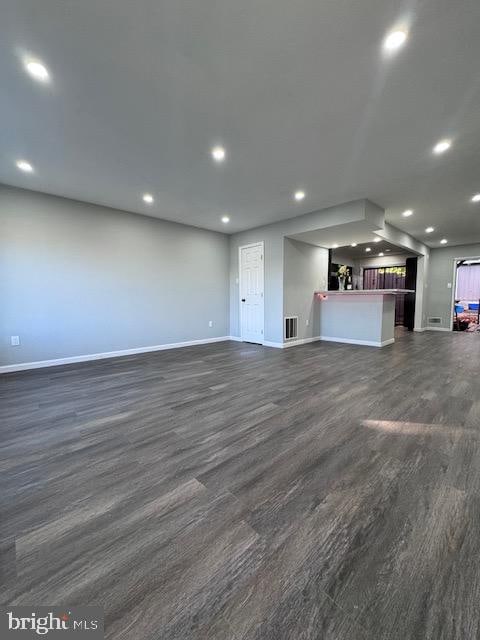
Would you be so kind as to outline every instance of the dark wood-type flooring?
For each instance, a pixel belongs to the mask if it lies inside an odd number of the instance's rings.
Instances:
[[[284,350],[229,342],[0,376],[0,467],[2,480],[0,538],[2,603],[59,605],[100,604],[105,608],[106,638],[118,640],[414,640],[474,640],[480,637],[480,341],[479,335],[429,333],[404,335],[392,346],[381,349],[320,342]]]

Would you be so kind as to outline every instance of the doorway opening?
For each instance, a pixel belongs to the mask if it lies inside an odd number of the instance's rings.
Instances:
[[[480,257],[476,258],[455,259],[455,277],[453,301],[452,322],[452,327],[453,331],[480,334]]]

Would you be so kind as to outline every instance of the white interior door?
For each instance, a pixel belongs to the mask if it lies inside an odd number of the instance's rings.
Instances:
[[[243,341],[258,343],[263,343],[264,325],[264,277],[263,242],[239,248],[240,302],[240,325],[241,337]]]

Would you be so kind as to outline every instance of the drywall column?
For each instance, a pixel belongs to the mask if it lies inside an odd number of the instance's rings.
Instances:
[[[423,255],[417,257],[417,269],[416,292],[415,306],[414,327],[414,331],[423,331],[426,324],[426,302],[428,281],[429,255]]]

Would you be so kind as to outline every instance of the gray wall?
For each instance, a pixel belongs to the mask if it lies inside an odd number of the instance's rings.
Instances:
[[[284,243],[284,316],[298,315],[298,339],[308,339],[319,335],[318,313],[319,309],[318,304],[314,300],[313,291],[326,290],[328,271],[328,250],[291,239],[285,238]]]
[[[158,345],[228,335],[229,259],[228,236],[221,234],[38,193],[2,187],[0,193],[0,365],[4,365]],[[11,335],[20,335],[20,347],[10,346]],[[208,321],[213,320],[213,328],[209,328]]]
[[[266,341],[283,342],[282,318],[283,310],[283,236],[277,233],[273,225],[233,235],[230,239],[230,335],[240,337],[239,304],[239,247],[258,242],[264,241],[264,336]]]
[[[430,253],[430,260],[427,293],[427,317],[442,317],[442,324],[428,325],[430,326],[449,329],[451,320],[452,308],[452,289],[454,286],[453,276],[454,262],[454,258],[471,257],[480,257],[480,244],[475,244],[471,245],[463,245],[451,247],[432,249]],[[450,282],[452,288],[447,287]]]

